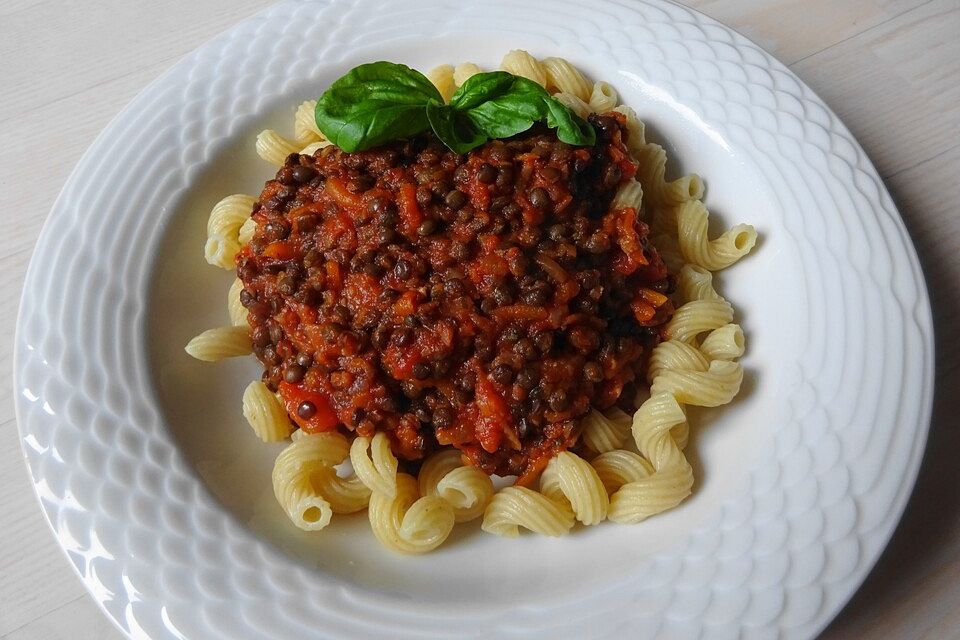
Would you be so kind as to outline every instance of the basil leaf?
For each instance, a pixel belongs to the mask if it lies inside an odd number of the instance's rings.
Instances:
[[[593,146],[596,142],[596,133],[592,125],[578,116],[571,110],[553,97],[546,97],[545,106],[547,110],[546,119],[548,127],[557,129],[557,138],[569,144],[580,146]]]
[[[450,105],[445,105],[439,92],[424,75],[404,65],[381,61],[358,66],[336,81],[318,100],[315,117],[319,130],[332,142],[347,152],[362,150],[393,140],[412,136],[431,128],[446,145],[458,153],[465,153],[492,138],[508,138],[531,128],[534,123],[545,120],[548,127],[556,128],[559,140],[576,145],[593,145],[596,138],[594,128],[545,92],[543,87],[530,80],[501,71],[476,74],[467,80],[452,97]]]
[[[513,80],[500,96],[488,96],[487,100],[468,110],[466,114],[475,127],[491,138],[506,138],[527,130],[536,122],[544,119],[547,114],[544,101],[548,94],[541,86],[525,78],[507,75]]]
[[[457,110],[465,111],[473,108],[494,97],[499,96],[510,90],[514,83],[516,76],[504,71],[494,71],[496,72],[477,73],[466,80],[451,98],[450,105]]]
[[[489,138],[474,127],[470,120],[464,117],[449,105],[445,105],[436,101],[430,101],[426,107],[426,113],[430,126],[439,139],[448,147],[456,153],[463,154],[487,142]]]
[[[542,98],[521,94],[509,94],[484,103],[466,112],[467,116],[477,129],[481,131],[490,138],[507,138],[527,130],[536,122],[543,119],[546,115]]]
[[[413,136],[429,128],[426,106],[431,100],[442,102],[442,98],[435,86],[421,73],[404,65],[381,61],[358,66],[337,80],[318,100],[315,115],[317,126],[327,139],[345,151],[350,152],[366,149],[396,139]]]

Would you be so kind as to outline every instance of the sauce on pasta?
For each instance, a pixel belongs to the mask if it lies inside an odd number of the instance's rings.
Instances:
[[[311,155],[291,154],[253,206],[256,231],[236,259],[255,354],[265,366],[263,381],[280,396],[291,419],[305,432],[386,433],[397,456],[409,466],[439,448],[457,447],[468,461],[488,474],[518,475],[521,485],[535,478],[556,453],[577,446],[579,420],[593,408],[604,410],[630,397],[634,380],[643,379],[649,353],[660,340],[674,309],[667,297],[676,283],[648,238],[648,227],[632,207],[610,208],[615,192],[637,172],[626,146],[623,116],[613,112],[589,117],[598,134],[594,147],[573,147],[558,141],[553,131],[537,127],[512,139],[493,141],[465,155],[454,154],[429,134],[362,152],[346,153],[330,145]]]

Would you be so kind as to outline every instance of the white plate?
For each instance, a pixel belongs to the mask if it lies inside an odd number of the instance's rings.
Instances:
[[[931,405],[933,354],[929,304],[916,256],[890,197],[861,148],[832,112],[788,70],[746,39],[697,12],[663,2],[479,1],[281,3],[202,47],[141,93],[99,137],[73,173],[48,219],[27,276],[16,342],[17,407],[24,447],[41,504],[69,558],[104,611],[132,638],[313,638],[338,636],[491,637],[621,636],[679,638],[808,638],[820,631],[863,580],[889,537],[911,490],[924,445]],[[472,60],[493,68],[505,51],[517,47],[569,58],[593,77],[609,80],[667,146],[674,170],[696,171],[707,179],[707,204],[722,222],[751,221],[762,235],[754,254],[720,276],[720,290],[735,303],[749,340],[743,393],[723,410],[696,412],[692,449],[697,481],[694,496],[680,507],[634,527],[603,524],[558,540],[529,535],[511,542],[465,527],[436,553],[418,558],[395,557],[375,543],[363,516],[341,518],[323,534],[307,535],[288,524],[273,498],[268,474],[276,448],[260,445],[244,425],[238,403],[243,384],[258,372],[252,359],[209,366],[187,358],[182,345],[199,330],[226,322],[225,293],[232,276],[205,265],[201,255],[206,214],[218,197],[238,191],[256,193],[272,171],[253,154],[253,136],[266,126],[289,130],[294,108],[356,63],[386,58],[426,69],[438,63]]]

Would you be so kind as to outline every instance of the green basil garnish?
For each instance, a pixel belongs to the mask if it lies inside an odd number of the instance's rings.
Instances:
[[[489,138],[477,131],[469,120],[465,118],[449,105],[445,105],[435,101],[430,101],[426,107],[426,111],[430,127],[441,141],[449,148],[457,153],[464,154],[486,142]]]
[[[457,153],[465,153],[493,139],[510,137],[527,130],[536,122],[545,121],[548,127],[557,129],[558,138],[567,143],[581,146],[594,144],[596,139],[593,127],[530,80],[501,71],[477,74],[468,79],[451,98],[450,104],[444,104],[439,92],[423,74],[404,65],[381,61],[358,66],[336,81],[319,99],[316,108],[316,122],[320,130],[335,145],[348,152],[363,150],[393,140],[409,137],[431,129],[444,144]]]
[[[559,101],[551,96],[546,99],[547,112],[547,127],[556,128],[558,139],[571,145],[582,145],[579,141],[587,137],[595,141],[595,132],[592,126],[574,113]]]
[[[416,135],[430,127],[424,107],[431,99],[442,103],[442,97],[433,84],[422,74],[404,65],[381,61],[358,66],[334,82],[317,102],[315,117],[318,127],[331,142],[345,151],[351,152],[376,146],[392,140]]]

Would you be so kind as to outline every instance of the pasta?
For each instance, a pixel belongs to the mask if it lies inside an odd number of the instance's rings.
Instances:
[[[314,355],[310,353],[292,378],[254,380],[243,391],[242,412],[254,433],[264,442],[290,441],[275,460],[271,479],[276,500],[295,527],[311,532],[326,528],[336,514],[352,514],[366,509],[371,528],[381,545],[396,553],[419,554],[434,550],[446,540],[455,524],[480,518],[483,532],[515,538],[522,528],[546,536],[564,536],[579,522],[589,526],[602,522],[635,523],[679,505],[692,491],[695,476],[684,452],[691,435],[684,405],[714,407],[730,402],[739,391],[745,373],[738,360],[745,352],[745,338],[731,304],[714,289],[713,272],[734,264],[756,246],[758,232],[750,225],[738,224],[711,240],[708,235],[709,213],[702,200],[705,185],[696,173],[667,180],[665,148],[646,139],[646,127],[633,108],[618,104],[618,93],[607,81],[592,82],[572,64],[559,56],[539,59],[520,49],[506,53],[499,68],[535,82],[581,118],[612,112],[622,115],[626,145],[637,171],[616,190],[609,213],[629,208],[650,227],[650,240],[671,272],[678,275],[675,296],[667,279],[635,290],[631,311],[641,323],[662,311],[674,310],[670,321],[660,326],[665,338],[650,351],[645,373],[649,388],[639,384],[632,416],[615,407],[579,413],[579,449],[558,452],[545,464],[537,490],[517,485],[496,491],[492,479],[456,448],[428,452],[416,477],[398,471],[398,431],[348,438],[331,425],[307,426],[299,409],[295,418],[306,430],[297,428],[285,405],[292,401],[283,385],[303,378]],[[266,214],[251,215],[258,198],[237,193],[218,202],[209,214],[204,252],[208,264],[236,270],[238,251],[253,240]],[[189,340],[185,351],[197,360],[212,361],[252,353],[251,329],[264,329],[240,302],[245,283],[237,277],[226,294],[230,326],[212,328]],[[291,154],[315,155],[330,144],[316,124],[316,100],[307,100],[296,106],[291,139],[269,128],[256,136],[256,154],[273,165],[283,165]],[[446,102],[471,77],[483,71],[477,64],[437,65],[426,74]],[[477,203],[445,189],[425,195],[444,200],[455,213],[466,200],[479,211]],[[551,257],[536,256],[542,270],[561,284],[568,275]],[[320,264],[328,278],[343,278],[338,268]],[[352,474],[344,476],[342,467],[349,457]],[[423,198],[416,183],[410,197]],[[521,437],[511,432],[514,442],[519,450]]]
[[[371,438],[361,436],[356,438],[353,442],[350,449],[350,458],[355,472],[362,482],[373,491],[392,498],[396,493],[396,478],[398,462],[391,450],[388,436],[380,431]]]
[[[459,88],[468,79],[474,75],[481,72],[480,68],[477,64],[466,62],[468,63],[462,63],[456,66],[453,75],[454,82]]]
[[[435,67],[426,74],[428,78],[438,90],[443,98],[444,102],[449,102],[457,87],[454,78],[454,66],[447,64]]]
[[[313,155],[319,150],[328,146],[332,145],[332,143],[326,140],[322,140],[309,144],[300,151],[301,154],[306,155]]]
[[[524,77],[544,87],[547,85],[547,78],[545,70],[538,60],[524,50],[512,50],[505,55],[501,63],[501,69],[515,75]]]
[[[576,95],[564,92],[554,94],[554,98],[570,109],[575,113],[582,118],[586,118],[589,114],[591,112],[589,104]]]
[[[660,343],[653,350],[648,365],[647,378],[650,383],[666,370],[673,370],[706,371],[709,366],[709,360],[700,349],[679,340],[672,339]]]
[[[675,506],[690,494],[693,483],[692,470],[670,431],[686,423],[686,416],[676,399],[670,393],[659,393],[652,389],[653,394],[640,408],[634,416],[633,433],[639,452],[652,465],[653,473],[625,483],[611,495],[608,516],[613,521],[623,523],[635,523]],[[611,468],[624,471],[630,467],[626,460],[617,460],[622,464]],[[641,475],[638,464],[634,464],[631,473],[635,476]],[[608,482],[616,479],[612,473],[607,475]],[[620,477],[629,479],[630,475],[621,472]]]
[[[240,293],[243,289],[242,281],[237,277],[232,284],[228,292],[228,312],[231,320],[231,324],[235,326],[246,326],[247,318],[247,311],[240,302]]]
[[[294,138],[299,145],[304,146],[324,140],[325,138],[317,126],[315,118],[316,100],[309,100],[303,102],[297,109],[294,122]]]
[[[264,442],[275,442],[283,440],[290,436],[293,429],[292,423],[279,399],[260,381],[255,381],[250,383],[244,391],[242,403],[244,416],[257,436]]]
[[[267,129],[263,131],[257,136],[256,143],[256,152],[262,159],[274,165],[279,166],[283,164],[285,160],[290,154],[299,152],[303,146],[284,137],[274,130]]]
[[[241,245],[247,244],[252,238],[255,232],[257,224],[255,220],[251,217],[246,220],[241,226],[238,233],[238,239]]]
[[[185,348],[186,353],[199,360],[211,362],[221,360],[225,358],[249,355],[253,350],[248,328],[243,326],[231,326],[227,327],[219,327],[207,330],[190,340]]]
[[[733,308],[726,300],[720,299],[718,300],[695,300],[687,303],[678,308],[667,326],[667,334],[671,340],[678,340],[682,342],[691,342],[702,333],[719,328],[731,322],[733,315]]]
[[[600,113],[604,113],[611,110],[616,106],[618,98],[616,92],[610,84],[606,82],[601,81],[595,83],[591,92],[588,103],[591,112]]]
[[[638,481],[654,473],[653,467],[647,460],[637,453],[622,449],[615,449],[602,453],[590,462],[609,495],[614,493],[625,484]]]
[[[613,209],[630,207],[639,212],[641,209],[643,194],[642,186],[635,180],[630,180],[620,187],[615,196],[611,205]]]
[[[543,535],[556,537],[565,534],[574,525],[574,513],[568,503],[555,501],[538,492],[520,486],[511,486],[503,489],[495,494],[485,511],[481,528],[489,533],[506,537],[518,537],[520,526]]]
[[[549,57],[539,61],[546,76],[546,88],[553,93],[565,93],[575,97],[584,102],[589,100],[593,89],[590,84],[579,70],[565,59],[556,57]]]
[[[691,200],[696,200],[703,196],[703,185],[699,176],[692,174],[669,182],[665,180],[666,152],[659,144],[647,143],[638,145],[630,149],[635,151],[635,156],[638,166],[636,178],[641,182],[645,193],[653,205],[660,206],[669,206],[679,204]]]
[[[454,526],[455,519],[452,507],[444,500],[436,496],[418,497],[416,482],[409,474],[397,474],[394,495],[390,496],[374,491],[370,498],[368,515],[372,530],[379,541],[388,549],[405,554],[418,554],[433,550],[445,540]]]
[[[354,475],[345,478],[339,476],[335,467],[331,466],[319,466],[313,473],[311,477],[312,484],[317,494],[326,500],[334,514],[348,514],[357,512],[367,507],[371,496],[371,491],[359,478]]]
[[[541,478],[541,492],[555,502],[565,501],[569,503],[577,520],[588,526],[596,524],[605,519],[609,504],[609,498],[605,488],[595,469],[583,459],[567,450],[556,455],[548,464]]]
[[[626,127],[628,133],[626,142],[627,146],[634,158],[638,157],[640,148],[646,145],[645,132],[645,126],[631,107],[624,105],[620,105],[611,110],[624,115]]]
[[[456,450],[447,450],[436,453],[426,460],[422,466],[418,478],[420,494],[424,496],[438,496],[447,501],[452,508],[456,522],[466,522],[481,516],[495,491],[490,477],[475,467],[464,466],[460,452]]]
[[[712,282],[713,278],[712,273],[699,266],[687,264],[682,267],[679,277],[678,288],[682,298],[686,302],[698,300],[719,301],[724,299],[716,292]]]
[[[709,333],[703,341],[700,348],[704,355],[711,359],[718,360],[733,360],[742,356],[745,349],[745,338],[740,325],[731,323],[716,329]]]
[[[333,512],[329,501],[319,492],[314,484],[314,475],[323,468],[331,468],[346,458],[348,447],[346,439],[338,433],[330,432],[302,437],[285,448],[278,456],[275,462],[272,477],[275,496],[293,524],[304,530],[313,531],[325,528],[330,522]]]
[[[616,407],[608,410],[605,414],[593,409],[583,418],[581,439],[588,449],[596,453],[604,453],[618,448],[622,446],[631,429],[631,417]]]
[[[227,269],[235,269],[234,258],[240,247],[238,236],[239,230],[245,221],[249,219],[255,200],[251,195],[236,194],[227,197],[216,204],[213,208],[208,219],[207,228],[207,240],[205,246],[205,258],[209,264]]]
[[[237,233],[241,225],[249,217],[256,200],[253,196],[242,194],[234,194],[223,199],[214,206],[208,219],[207,228],[207,236],[231,236]]]
[[[755,244],[757,237],[756,231],[752,226],[743,224],[735,226],[711,241],[707,238],[708,212],[699,200],[692,200],[679,205],[676,214],[679,244],[686,261],[712,271],[728,267],[749,252]]]
[[[741,366],[737,363],[723,360],[713,360],[706,371],[700,371],[673,369],[664,371],[655,378],[651,386],[651,393],[667,392],[673,394],[679,402],[698,406],[713,407],[729,403],[738,392],[742,381],[743,373]]]

